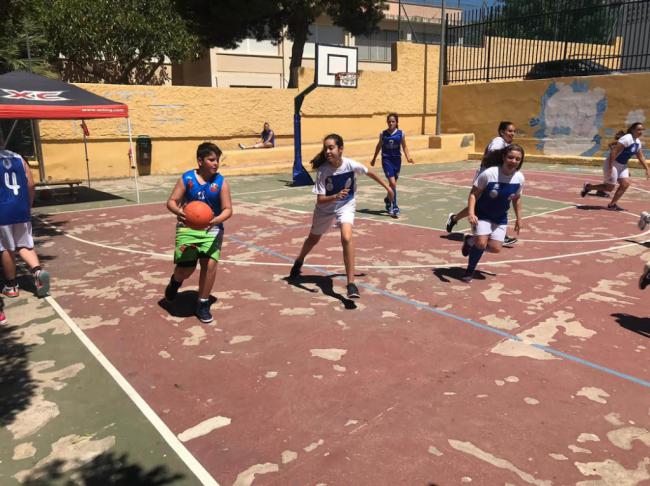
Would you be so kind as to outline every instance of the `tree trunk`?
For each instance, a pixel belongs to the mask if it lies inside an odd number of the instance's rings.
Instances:
[[[299,70],[301,66],[303,55],[304,46],[306,42],[308,34],[308,23],[297,25],[289,26],[289,30],[293,33],[294,38],[291,55],[290,70],[290,76],[288,86],[288,88],[297,88],[298,86]]]

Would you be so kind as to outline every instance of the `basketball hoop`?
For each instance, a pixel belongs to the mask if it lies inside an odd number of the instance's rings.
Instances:
[[[340,87],[356,87],[357,84],[358,74],[357,72],[339,72],[335,74],[335,86]]]

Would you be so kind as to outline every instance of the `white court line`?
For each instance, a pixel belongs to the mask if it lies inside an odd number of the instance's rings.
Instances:
[[[172,449],[204,486],[219,486],[219,484],[188,450],[142,397],[80,328],[76,324],[52,296],[44,298],[64,321],[81,342],[103,367],[149,421]]]
[[[640,244],[635,242],[624,245],[619,245],[606,248],[574,253],[568,254],[561,254],[552,256],[526,259],[518,259],[499,261],[481,263],[482,266],[495,266],[507,264],[526,263],[553,260],[558,260],[572,257],[604,252],[637,245]],[[82,243],[119,252],[139,254],[151,257],[161,257],[170,261],[173,257],[169,254],[158,253],[151,251],[135,250],[122,247],[117,247],[95,242],[67,234],[46,222],[43,223],[49,225],[57,232],[66,237]],[[445,262],[438,264],[396,265],[355,265],[355,268],[368,270],[375,269],[399,269],[446,268],[466,265],[466,260],[462,262]],[[265,266],[288,267],[293,265],[289,262],[267,262],[232,260],[220,260],[220,263],[247,266]],[[304,267],[313,267],[337,269],[343,268],[343,264],[305,264]]]

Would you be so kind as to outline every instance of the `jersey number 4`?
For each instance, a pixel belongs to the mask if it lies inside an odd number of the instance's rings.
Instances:
[[[15,172],[12,173],[11,183],[10,184],[9,173],[5,171],[4,177],[4,181],[5,185],[8,189],[12,190],[15,196],[19,195],[20,186],[17,180],[17,176]]]

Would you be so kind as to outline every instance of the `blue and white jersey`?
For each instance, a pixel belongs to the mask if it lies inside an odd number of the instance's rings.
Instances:
[[[313,194],[330,196],[338,193],[345,188],[349,189],[348,195],[345,199],[337,200],[318,204],[319,210],[333,213],[345,208],[351,207],[353,210],[355,206],[355,195],[357,186],[356,177],[357,174],[367,174],[368,170],[364,165],[346,157],[342,157],[342,162],[340,166],[336,168],[327,162],[318,168],[316,181],[312,190]]]
[[[396,129],[392,134],[388,129],[381,132],[382,147],[381,152],[383,163],[390,163],[396,166],[401,165],[401,144],[404,136],[402,131],[400,129]]]
[[[260,137],[263,142],[270,142],[274,147],[275,143],[275,135],[273,131],[274,130],[268,129],[270,130],[263,130],[261,133]]]
[[[197,174],[196,170],[188,170],[181,176],[185,187],[184,204],[194,201],[201,201],[207,203],[211,208],[215,216],[221,214],[221,201],[220,196],[224,181],[224,177],[218,173],[209,181],[202,183],[197,179]],[[223,225],[222,223],[214,227],[223,230]]]
[[[502,173],[501,168],[496,166],[488,168],[478,175],[473,185],[483,191],[476,202],[475,213],[478,219],[485,220],[498,225],[507,224],[508,218],[508,211],[510,207],[510,202],[521,196],[524,182],[524,177],[520,170],[509,176]]]
[[[638,138],[635,140],[631,134],[626,134],[616,142],[624,146],[623,150],[616,158],[616,162],[617,162],[623,165],[627,164],[630,158],[636,155],[641,148],[642,144]]]
[[[21,156],[13,152],[6,150],[0,150],[0,225],[7,225],[28,222],[31,220],[31,204],[27,176]]]
[[[506,142],[501,136],[496,136],[498,137],[493,138],[491,142],[489,143],[484,152],[485,156],[486,155],[491,152],[505,148],[508,144]]]

